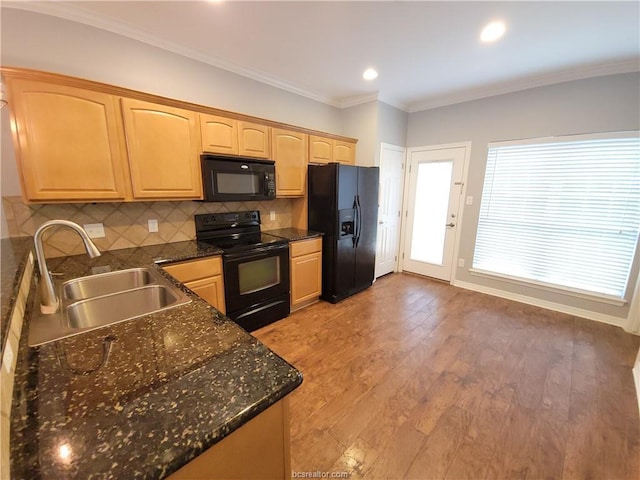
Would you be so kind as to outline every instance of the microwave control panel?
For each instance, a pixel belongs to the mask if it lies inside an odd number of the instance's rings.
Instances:
[[[265,177],[268,193],[270,195],[276,196],[275,195],[276,189],[275,180],[275,176],[271,176],[267,174],[266,173]]]

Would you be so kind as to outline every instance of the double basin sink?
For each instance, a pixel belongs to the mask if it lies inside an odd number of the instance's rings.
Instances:
[[[60,306],[58,313],[49,315],[35,313],[29,333],[29,346],[36,346],[116,323],[136,318],[170,308],[189,303],[191,299],[153,268],[135,268],[93,275],[70,280],[62,284],[59,290]]]

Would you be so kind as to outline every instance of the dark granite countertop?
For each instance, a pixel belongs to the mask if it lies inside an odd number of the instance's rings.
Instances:
[[[19,352],[11,420],[11,469],[13,478],[114,478],[163,478],[176,470],[296,388],[302,381],[301,373],[214,308],[192,294],[192,303],[33,348],[27,346],[27,325],[23,332]],[[220,250],[195,242],[182,242],[170,244],[110,251],[95,259],[80,255],[48,260],[50,271],[62,273],[60,280],[91,274],[97,267],[115,270],[214,255]]]
[[[5,343],[9,326],[9,321],[17,295],[20,283],[28,255],[33,247],[33,241],[32,237],[18,237],[16,238],[8,238],[0,240],[0,328],[0,352],[4,352]]]
[[[262,232],[264,233],[284,238],[290,241],[295,241],[308,239],[324,235],[322,233],[313,231],[294,228],[282,228]]]

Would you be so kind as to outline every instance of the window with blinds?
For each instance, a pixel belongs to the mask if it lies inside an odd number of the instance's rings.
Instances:
[[[472,271],[488,273],[615,299],[623,299],[638,242],[640,223],[640,140],[638,132],[625,132],[512,142],[490,143],[489,148]]]

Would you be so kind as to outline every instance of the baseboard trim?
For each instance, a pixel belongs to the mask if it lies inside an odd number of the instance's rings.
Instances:
[[[624,329],[626,319],[582,309],[523,295],[468,282],[454,280],[451,284],[456,287],[474,291],[502,298],[567,314],[619,327]]]

